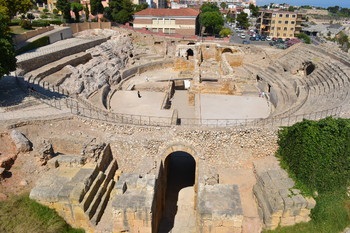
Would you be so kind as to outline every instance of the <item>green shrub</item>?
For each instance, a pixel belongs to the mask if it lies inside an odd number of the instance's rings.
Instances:
[[[32,22],[33,27],[45,27],[50,25],[49,21],[47,20],[36,20]]]
[[[57,215],[56,211],[40,204],[30,199],[28,195],[22,195],[10,198],[9,200],[0,202],[0,232],[12,232],[43,233],[50,232],[54,233],[56,232],[69,233],[67,232],[76,233],[82,233],[85,231],[80,229],[75,229],[69,226],[61,217]]]
[[[17,54],[21,54],[28,51],[44,46],[48,45],[50,43],[49,38],[50,37],[44,37],[40,38],[30,43],[16,51]]]
[[[8,26],[20,26],[21,20],[19,19],[12,19],[8,24]]]
[[[32,29],[32,25],[30,21],[28,20],[23,20],[20,22],[20,26],[24,29]]]
[[[49,23],[52,24],[57,25],[61,25],[62,23],[62,21],[58,19],[56,20],[49,20]]]
[[[279,148],[276,154],[282,159],[281,163],[298,181],[306,186],[310,192],[316,191],[320,192],[337,190],[345,187],[349,184],[350,174],[350,121],[346,119],[340,119],[326,118],[319,121],[315,121],[305,120],[290,127],[284,128],[279,132]]]

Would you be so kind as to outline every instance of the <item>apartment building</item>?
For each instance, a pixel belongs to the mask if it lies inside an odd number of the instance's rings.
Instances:
[[[296,12],[281,11],[261,10],[258,17],[257,22],[257,29],[259,30],[260,34],[273,37],[282,38],[290,38],[294,37],[301,32],[301,25],[304,20],[304,14]]]
[[[134,16],[133,27],[136,29],[140,29],[145,28],[153,32],[161,32],[167,34],[194,35],[195,35],[196,31],[197,19],[199,14],[198,10],[190,8],[178,9],[155,9],[149,8],[135,13]]]

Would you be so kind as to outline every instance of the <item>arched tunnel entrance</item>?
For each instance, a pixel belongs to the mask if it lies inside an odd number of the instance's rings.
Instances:
[[[190,200],[193,202],[194,198],[194,194],[185,198],[179,200],[179,195],[180,191],[187,187],[193,187],[192,190],[194,190],[194,188],[196,177],[196,162],[194,158],[189,153],[181,151],[173,152],[167,156],[164,162],[164,179],[166,179],[164,183],[166,185],[165,192],[165,197],[164,210],[160,222],[159,229],[159,233],[169,232],[173,229],[175,220],[175,216],[179,213],[179,207],[182,205],[186,205],[189,203],[179,203],[182,202],[186,202],[186,200]]]

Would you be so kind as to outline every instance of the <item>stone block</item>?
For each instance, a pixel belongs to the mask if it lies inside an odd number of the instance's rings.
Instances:
[[[20,132],[16,130],[12,130],[10,134],[11,138],[14,143],[16,147],[17,152],[27,152],[31,150],[32,148],[32,143]]]
[[[130,222],[130,226],[131,224],[133,228],[136,229],[142,227],[144,227],[144,222],[143,220],[139,220],[135,219],[131,221]]]
[[[227,227],[234,227],[235,225],[235,221],[228,219],[226,219],[222,221],[222,226]]]
[[[281,218],[280,225],[283,226],[290,226],[295,224],[296,223],[295,221],[295,217],[293,216],[289,216],[291,217],[285,217]]]
[[[151,227],[141,227],[133,229],[136,230],[133,232],[139,232],[142,233],[140,232],[145,233],[152,233],[152,231]]]
[[[241,228],[243,224],[243,216],[238,216],[233,219],[233,223],[235,228]]]
[[[287,197],[283,197],[284,207],[285,210],[294,207],[294,202],[292,198],[288,196]]]
[[[316,201],[311,197],[305,197],[305,199],[307,202],[307,207],[306,208],[310,209],[310,210],[314,208],[316,204]]]
[[[309,216],[303,216],[297,215],[299,216],[295,216],[295,223],[308,222],[310,220]]]
[[[303,207],[300,211],[299,215],[303,217],[309,216],[311,212],[311,210],[304,208]]]
[[[218,227],[215,227],[214,230],[215,233],[232,233],[232,229],[231,229],[227,227],[222,226]]]

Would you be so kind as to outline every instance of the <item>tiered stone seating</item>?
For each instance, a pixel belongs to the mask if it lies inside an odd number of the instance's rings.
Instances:
[[[347,88],[350,84],[349,80],[349,76],[340,67],[338,63],[332,63],[320,63],[316,70],[312,74],[305,78],[310,90],[308,98],[304,106],[297,112],[294,114],[302,114],[311,113],[315,111],[320,111],[330,109],[341,105],[348,97],[348,92]]]

